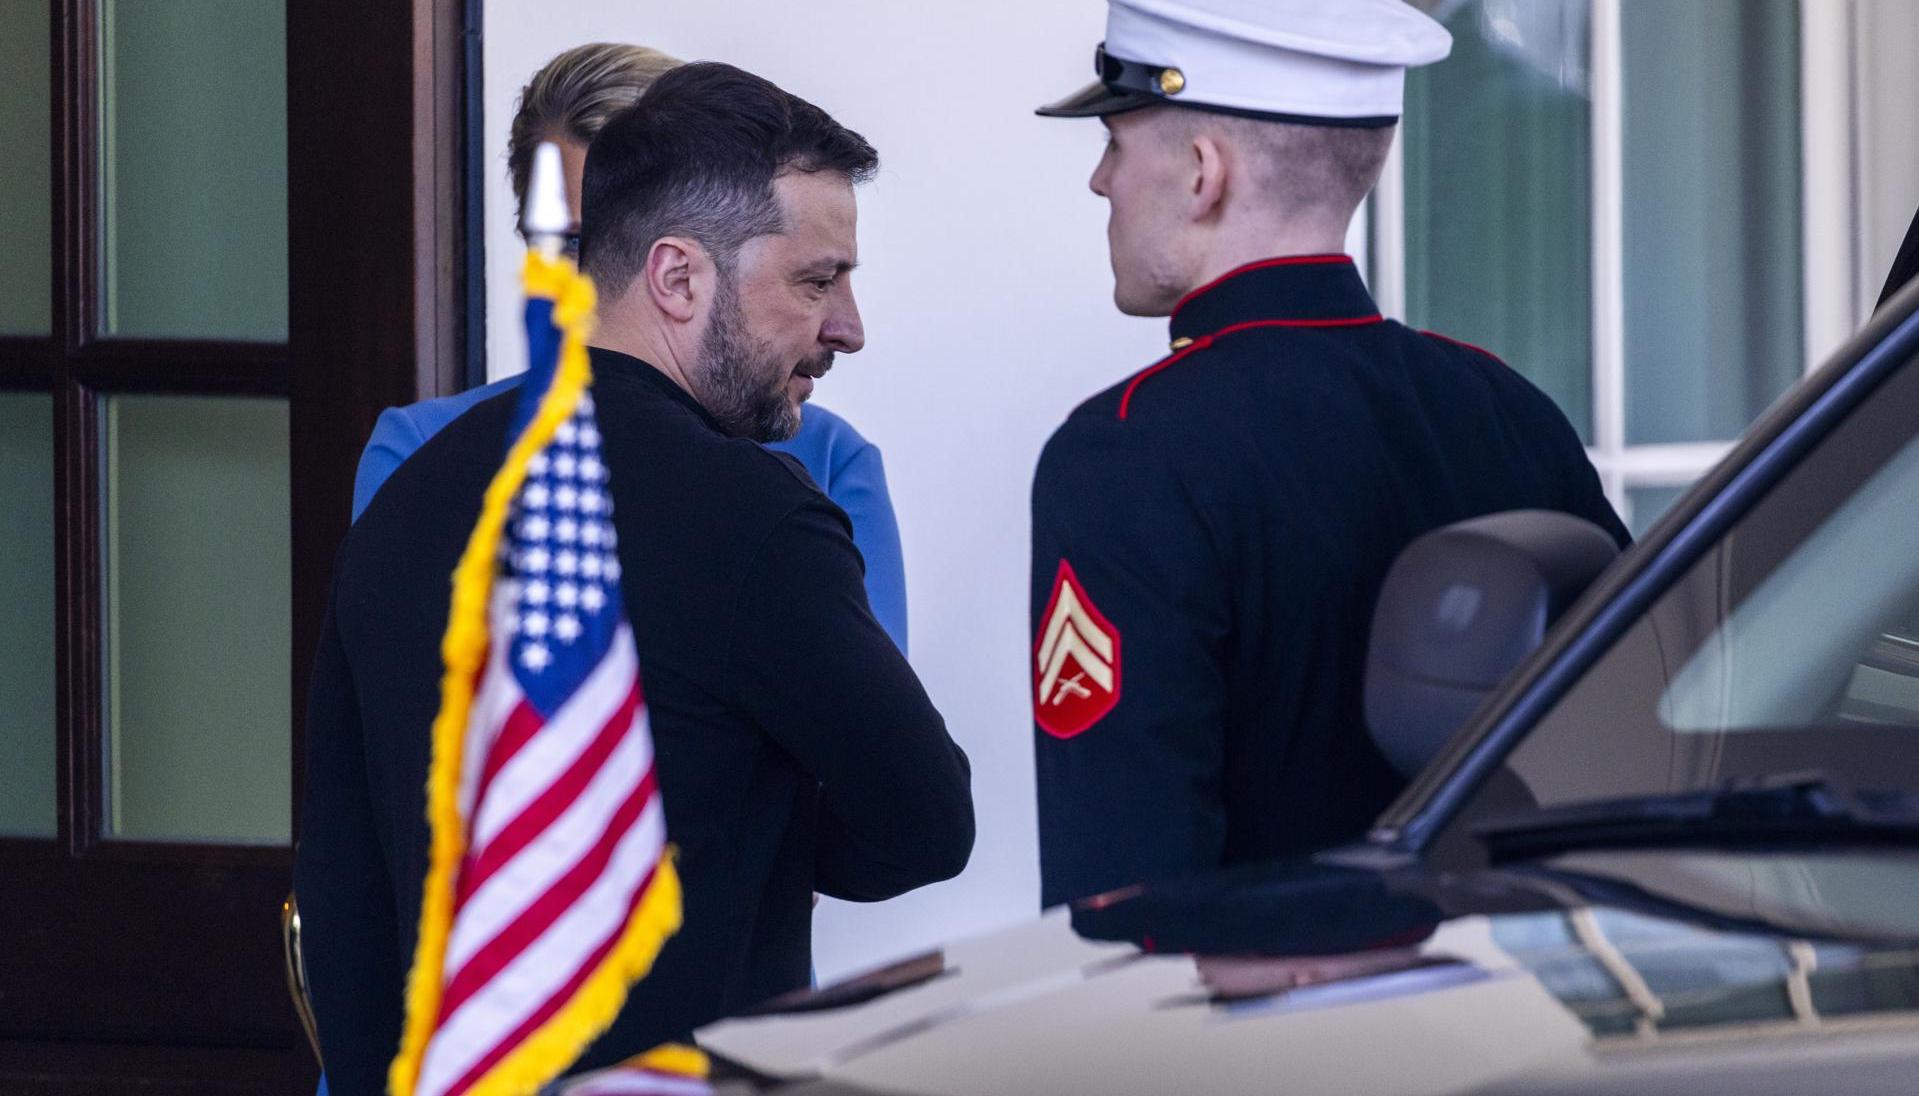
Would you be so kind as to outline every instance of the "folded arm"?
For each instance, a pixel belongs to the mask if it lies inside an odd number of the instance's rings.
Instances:
[[[736,665],[746,681],[745,702],[759,723],[821,783],[821,816],[816,849],[816,888],[831,896],[858,901],[882,900],[962,871],[975,838],[969,766],[908,664],[868,608],[857,557],[844,521],[825,504],[806,503],[789,514],[763,544],[742,589],[733,632]]]

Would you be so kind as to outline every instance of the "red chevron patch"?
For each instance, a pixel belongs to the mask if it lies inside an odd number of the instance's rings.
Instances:
[[[1067,740],[1087,730],[1117,706],[1121,683],[1120,632],[1097,609],[1068,562],[1062,559],[1047,609],[1043,612],[1034,651],[1034,714],[1039,727],[1055,737]]]

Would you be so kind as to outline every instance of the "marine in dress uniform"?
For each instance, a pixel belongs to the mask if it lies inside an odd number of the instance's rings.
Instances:
[[[1358,836],[1404,785],[1365,732],[1361,681],[1374,600],[1399,550],[1428,530],[1490,512],[1531,507],[1568,511],[1628,540],[1571,425],[1543,393],[1488,352],[1384,319],[1348,256],[1286,253],[1247,263],[1190,290],[1170,310],[1170,354],[1080,405],[1045,446],[1033,488],[1032,657],[1043,901],[1049,905],[1125,885],[1222,865],[1323,848]],[[1358,0],[1338,5],[1268,0],[1114,0],[1094,85],[1040,112],[1067,117],[1187,107],[1294,123],[1381,127],[1397,121],[1404,65],[1445,56],[1445,30],[1397,0]]]

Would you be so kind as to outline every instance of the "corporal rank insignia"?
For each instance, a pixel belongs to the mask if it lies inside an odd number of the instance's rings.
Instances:
[[[1098,611],[1068,563],[1062,559],[1048,606],[1044,612],[1035,651],[1034,704],[1035,720],[1046,733],[1065,740],[1084,732],[1113,709],[1119,699],[1121,676],[1119,631]]]

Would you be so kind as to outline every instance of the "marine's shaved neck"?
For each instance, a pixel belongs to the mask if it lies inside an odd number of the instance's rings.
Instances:
[[[1166,110],[1153,120],[1171,155],[1200,159],[1203,142],[1226,176],[1217,208],[1193,226],[1191,281],[1201,285],[1245,263],[1275,256],[1344,252],[1347,227],[1362,200],[1376,182],[1392,140],[1394,130],[1312,126],[1256,120],[1196,110]]]
[[[1339,254],[1345,252],[1345,227],[1288,219],[1271,220],[1253,217],[1234,218],[1234,223],[1222,222],[1222,230],[1208,235],[1198,252],[1195,272],[1191,279],[1194,286],[1204,285],[1239,267],[1264,259],[1283,256]]]

